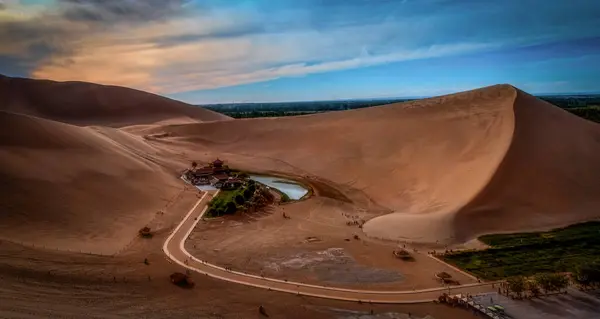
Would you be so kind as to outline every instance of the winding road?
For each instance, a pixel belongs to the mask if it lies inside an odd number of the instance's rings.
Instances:
[[[218,279],[254,287],[306,296],[325,298],[339,300],[369,303],[415,303],[430,302],[438,298],[441,293],[448,292],[453,294],[464,293],[474,294],[492,290],[491,283],[478,283],[455,286],[451,288],[439,287],[427,289],[402,291],[377,291],[348,289],[314,285],[270,278],[229,270],[219,266],[205,262],[191,255],[184,247],[184,243],[198,222],[206,212],[208,202],[212,197],[216,196],[218,192],[211,196],[209,193],[205,192],[167,239],[163,246],[164,253],[174,262],[192,271]]]

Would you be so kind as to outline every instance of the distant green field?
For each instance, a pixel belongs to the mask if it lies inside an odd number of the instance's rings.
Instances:
[[[568,111],[576,115],[595,122],[600,123],[600,106],[589,106],[585,107],[581,107],[566,109]]]
[[[491,280],[520,275],[527,276],[544,272],[567,272],[574,271],[576,266],[600,259],[600,221],[593,221],[545,232],[486,235],[478,239],[492,247],[484,250],[456,252],[443,257],[444,260],[470,272],[482,278]]]

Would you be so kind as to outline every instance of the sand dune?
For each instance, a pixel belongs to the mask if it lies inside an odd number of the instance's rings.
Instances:
[[[0,110],[30,115],[77,125],[97,125],[117,127],[132,125],[150,124],[167,121],[180,123],[229,119],[229,117],[215,112],[160,96],[124,87],[110,86],[81,82],[60,82],[7,77],[0,75]]]
[[[152,133],[170,133],[164,141],[182,148],[208,150],[228,156],[238,165],[249,165],[249,161],[282,161],[289,165],[281,169],[325,178],[331,181],[363,192],[380,205],[389,208],[392,213],[372,219],[363,228],[369,236],[412,241],[452,243],[466,241],[481,233],[524,230],[562,225],[600,216],[600,197],[596,196],[600,188],[600,126],[576,117],[507,85],[498,85],[467,92],[400,104],[364,109],[288,118],[253,119],[197,124],[170,125],[151,129]]]
[[[454,223],[459,239],[464,239],[464,234],[480,234],[493,232],[518,231],[525,229],[546,229],[552,226],[560,226],[600,218],[600,159],[600,125],[575,116],[561,109],[518,90],[514,106],[515,124],[512,142],[501,163],[496,170],[490,182],[478,193],[476,197],[457,213]]]
[[[2,194],[0,201],[0,238],[8,240],[52,248],[110,254],[120,249],[137,235],[137,230],[142,227],[182,191],[183,187],[173,172],[167,172],[157,159],[160,153],[140,138],[111,128],[85,128],[28,116],[0,111],[0,169],[0,190]]]
[[[3,194],[0,204],[0,233],[3,238],[61,248],[111,253],[127,244],[139,229],[151,220],[156,212],[167,205],[184,187],[174,173],[190,160],[209,159],[219,155],[238,167],[319,177],[343,191],[358,207],[386,213],[369,220],[362,230],[371,237],[422,242],[460,243],[484,233],[547,228],[599,217],[600,164],[600,126],[576,117],[505,84],[441,97],[365,109],[283,118],[251,119],[198,123],[176,108],[153,124],[135,119],[137,108],[124,118],[135,125],[118,129],[102,126],[97,123],[121,124],[119,111],[93,108],[89,113],[53,107],[71,98],[67,93],[73,91],[74,100],[85,101],[86,91],[97,87],[76,83],[32,82],[48,101],[43,105],[13,94],[3,109],[20,110],[46,117],[96,125],[81,127],[26,115],[0,111],[0,187]],[[53,99],[45,85],[65,90]],[[27,80],[1,79],[17,84]],[[156,134],[159,138],[145,139],[146,134]],[[369,206],[363,202],[364,197],[370,199]]]

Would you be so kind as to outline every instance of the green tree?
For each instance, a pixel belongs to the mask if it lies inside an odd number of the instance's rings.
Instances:
[[[534,279],[537,284],[543,289],[546,295],[549,291],[559,291],[568,287],[569,283],[569,279],[566,275],[557,273],[543,273],[535,275]]]
[[[233,202],[228,202],[226,205],[225,209],[225,213],[229,214],[233,214],[237,211],[237,207],[235,203]]]
[[[537,297],[539,296],[541,292],[539,287],[537,283],[533,280],[528,280],[526,283],[526,289],[530,292],[533,297]]]
[[[559,291],[559,292],[564,289],[568,288],[570,282],[568,276],[564,274],[558,273],[554,273],[556,274],[550,274],[550,277],[551,285],[554,291]]]
[[[246,187],[248,188],[244,189],[243,194],[243,198],[244,196],[245,200],[250,200],[252,198],[254,191],[249,188],[251,187]]]
[[[241,194],[237,194],[234,199],[235,203],[240,206],[244,204],[245,200],[244,196]]]
[[[548,273],[539,273],[534,276],[534,280],[537,285],[544,291],[544,294],[546,294],[553,289],[552,283],[550,277]]]
[[[579,265],[575,270],[572,277],[574,281],[582,287],[587,288],[594,285],[598,285],[600,282],[600,262],[592,262],[585,264]]]
[[[525,281],[524,277],[520,276],[515,276],[517,277],[512,277],[507,279],[508,286],[510,290],[511,291],[515,293],[516,293],[518,298],[522,298],[522,293],[525,291],[526,287]]]

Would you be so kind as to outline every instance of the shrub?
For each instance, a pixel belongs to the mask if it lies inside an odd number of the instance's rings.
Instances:
[[[237,194],[234,199],[235,203],[240,206],[244,204],[245,200],[244,196],[240,194]]]
[[[143,227],[143,228],[139,230],[139,235],[144,238],[152,238],[153,236],[149,227]]]
[[[567,276],[562,274],[541,273],[534,276],[534,280],[544,291],[546,294],[550,291],[559,291],[564,288],[568,287],[569,281]]]
[[[540,294],[540,289],[536,282],[534,280],[530,280],[526,282],[526,288],[534,297],[538,297]]]
[[[243,196],[245,200],[250,200],[252,197],[254,193],[254,190],[251,190],[250,187],[247,187],[243,192]]]
[[[516,293],[519,298],[521,298],[523,292],[525,291],[526,287],[526,283],[524,277],[520,276],[518,276],[514,277],[508,278],[507,282],[510,290]]]
[[[225,211],[223,211],[227,214],[233,214],[237,211],[237,207],[235,203],[233,202],[228,202],[225,206]]]
[[[578,266],[573,273],[573,280],[581,286],[586,287],[600,284],[600,262],[594,261],[589,263],[578,265]]]
[[[194,283],[188,275],[182,273],[176,272],[172,274],[171,273],[170,278],[171,282],[176,285],[185,288],[193,288],[195,284]]]

